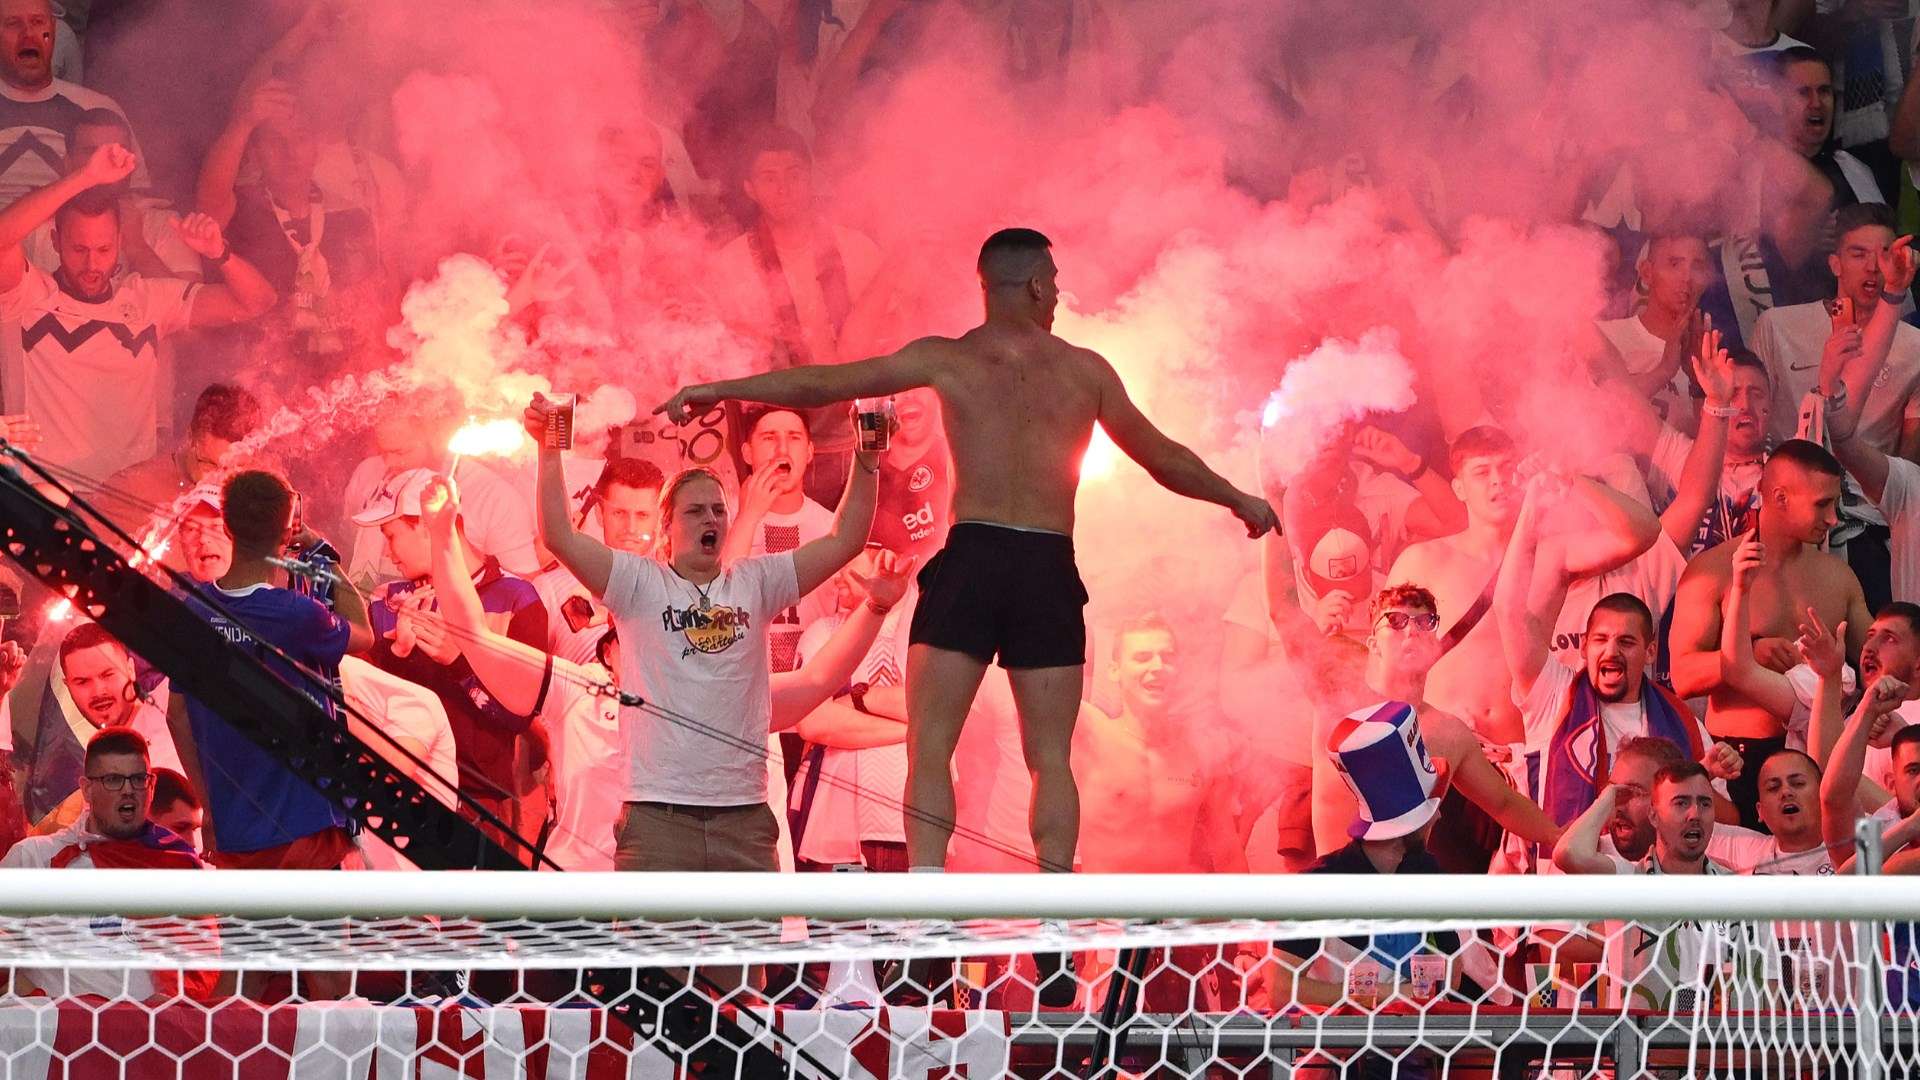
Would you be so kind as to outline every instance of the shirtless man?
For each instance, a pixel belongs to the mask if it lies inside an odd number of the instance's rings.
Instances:
[[[1791,645],[1810,611],[1824,626],[1846,625],[1846,653],[1855,661],[1872,620],[1861,587],[1845,561],[1818,547],[1836,522],[1842,483],[1842,465],[1821,446],[1801,440],[1783,442],[1766,462],[1761,479],[1762,503],[1755,531],[1765,554],[1748,593],[1749,628],[1755,640],[1754,654],[1761,664],[1782,672],[1800,662]],[[1676,598],[1671,636],[1673,689],[1682,697],[1708,696],[1706,724],[1715,739],[1731,744],[1746,762],[1738,780],[1729,784],[1729,795],[1740,812],[1742,826],[1756,828],[1759,767],[1768,756],[1785,746],[1787,718],[1733,688],[1727,681],[1720,647],[1724,605],[1739,537],[1703,553],[1686,568]]]
[[[1495,427],[1470,428],[1455,439],[1449,451],[1454,490],[1467,507],[1468,525],[1462,532],[1409,546],[1396,560],[1387,578],[1390,583],[1414,582],[1432,591],[1448,620],[1440,639],[1444,651],[1428,675],[1427,693],[1436,706],[1466,722],[1483,740],[1502,746],[1525,742],[1521,714],[1512,699],[1501,635],[1491,614],[1495,580],[1521,507],[1525,490],[1517,474],[1518,456],[1510,437]],[[1602,525],[1568,546],[1563,565],[1572,579],[1605,573],[1627,564],[1652,544],[1658,529],[1650,514],[1637,514],[1602,485],[1580,488]]]
[[[1246,872],[1245,855],[1234,820],[1233,753],[1213,731],[1184,723],[1171,706],[1181,686],[1181,649],[1171,626],[1155,615],[1122,622],[1114,636],[1111,672],[1119,688],[1120,714],[1114,717],[1085,702],[1074,735],[1075,765],[1086,816],[1080,847],[1080,867],[1090,872]]]
[[[1066,872],[1073,865],[1078,833],[1078,797],[1068,760],[1085,664],[1084,590],[1074,564],[1071,538],[1079,466],[1097,421],[1117,446],[1169,490],[1229,508],[1255,538],[1276,526],[1275,513],[1265,500],[1239,490],[1158,429],[1134,405],[1113,368],[1097,353],[1070,345],[1050,333],[1058,297],[1057,272],[1046,236],[1030,229],[1006,229],[987,238],[978,261],[986,312],[984,323],[958,339],[925,337],[888,356],[847,364],[807,366],[683,388],[657,409],[681,424],[721,400],[744,400],[806,408],[930,387],[938,394],[955,468],[951,531],[947,546],[922,570],[907,670],[909,773],[906,833],[914,867],[944,866],[955,812],[950,759],[986,667],[997,656],[1009,675],[1022,727],[1023,750],[1035,783],[1029,823],[1041,868]]]

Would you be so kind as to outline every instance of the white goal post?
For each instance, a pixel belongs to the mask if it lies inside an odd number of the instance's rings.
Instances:
[[[1130,1075],[1335,1076],[1920,1076],[1920,961],[1897,951],[1920,916],[1920,887],[1899,877],[1147,875],[621,874],[88,870],[0,870],[0,968],[38,973],[37,994],[0,996],[0,1077],[97,1076],[256,1076],[229,1063],[249,1038],[288,1075],[436,1077],[426,1064],[478,1053],[489,1062],[444,1075],[674,1077],[699,1057],[702,1075],[793,1076],[1077,1076],[1101,1063]],[[265,1006],[187,993],[186,972],[278,974],[288,987]],[[350,974],[352,1002],[313,1002],[285,972]],[[1066,1004],[1047,1008],[1047,958],[1068,957]],[[609,970],[633,979],[623,1014],[603,985]],[[764,997],[727,998],[747,970],[762,973]],[[420,972],[463,980],[421,993]],[[127,971],[143,977],[99,988]]]

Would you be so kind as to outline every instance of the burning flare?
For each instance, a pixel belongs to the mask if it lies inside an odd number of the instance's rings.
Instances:
[[[447,448],[450,453],[460,456],[511,456],[520,452],[526,444],[525,432],[519,422],[509,419],[471,420],[455,432],[450,439]]]

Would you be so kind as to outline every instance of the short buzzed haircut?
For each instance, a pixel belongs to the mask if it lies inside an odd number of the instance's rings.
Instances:
[[[1833,454],[1818,444],[1803,439],[1791,439],[1783,442],[1768,457],[1763,473],[1763,486],[1770,490],[1778,485],[1781,472],[1790,467],[1805,471],[1838,479],[1845,477],[1843,466]]]
[[[132,655],[127,647],[97,622],[85,621],[77,625],[62,638],[57,650],[57,659],[64,664],[67,658],[76,652],[103,646],[111,647],[126,655]]]
[[[1142,633],[1164,632],[1171,637],[1175,636],[1173,628],[1165,618],[1155,612],[1123,620],[1116,630],[1112,645],[1112,659],[1117,662],[1122,656],[1122,645],[1129,636]]]
[[[980,251],[977,266],[982,283],[989,287],[1012,287],[1024,285],[1035,276],[1041,261],[1051,249],[1051,241],[1047,236],[1033,229],[1016,227],[999,230],[987,238]]]
[[[109,189],[96,187],[80,192],[59,207],[54,216],[54,228],[62,231],[74,218],[110,216],[117,226],[121,222],[119,198]]]
[[[1653,637],[1655,629],[1655,619],[1648,605],[1639,596],[1625,592],[1615,592],[1601,598],[1589,613],[1586,625],[1591,626],[1594,615],[1604,611],[1635,616],[1640,620],[1649,639]]]
[[[1654,778],[1654,788],[1658,789],[1662,784],[1678,784],[1697,778],[1711,783],[1711,775],[1702,763],[1695,761],[1684,760],[1661,768]]]
[[[271,471],[254,469],[239,472],[229,477],[222,489],[222,514],[237,551],[253,557],[275,554],[284,543],[286,530],[291,520],[293,491],[284,478]]]
[[[1817,63],[1827,68],[1830,78],[1833,70],[1833,65],[1823,54],[1809,46],[1797,45],[1791,47],[1774,51],[1766,56],[1772,67],[1772,74],[1777,78],[1784,78],[1786,73],[1793,65],[1801,63]]]
[[[1623,741],[1614,753],[1616,760],[1631,756],[1653,763],[1657,772],[1686,762],[1686,758],[1679,746],[1670,739],[1656,736],[1636,736]]]
[[[1677,761],[1673,765],[1669,765],[1657,773],[1653,774],[1653,790],[1659,790],[1660,784],[1684,784],[1695,777],[1713,783],[1713,773],[1707,773],[1707,768],[1698,761]]]
[[[650,461],[636,458],[610,458],[593,486],[595,494],[604,500],[612,487],[618,486],[636,489],[657,491],[665,485],[664,473]]]
[[[84,755],[84,766],[90,771],[98,757],[114,754],[132,754],[150,761],[150,750],[148,742],[141,734],[131,728],[122,726],[111,726],[101,729],[89,739]]]
[[[1757,372],[1768,385],[1772,383],[1771,374],[1764,361],[1752,350],[1740,345],[1723,345],[1733,366]]]
[[[1920,748],[1920,724],[1911,724],[1900,729],[1893,737],[1889,745],[1890,758],[1897,759],[1902,757],[1902,751],[1909,748]]]
[[[1822,771],[1817,761],[1806,751],[1789,747],[1782,747],[1769,754],[1760,762],[1759,769],[1764,770],[1766,766],[1776,759],[1784,756],[1797,757],[1805,761],[1812,774],[1817,778],[1822,775]]]
[[[1501,428],[1491,425],[1479,425],[1461,432],[1449,446],[1448,457],[1450,471],[1456,478],[1466,462],[1473,458],[1500,454],[1509,455],[1516,453],[1516,446],[1512,438]]]

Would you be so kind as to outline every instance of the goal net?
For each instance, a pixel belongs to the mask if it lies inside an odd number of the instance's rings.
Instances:
[[[1912,941],[1920,894],[1899,878],[1474,877],[356,873],[0,870],[0,961],[11,977],[0,1007],[0,1077],[354,1078],[495,1077],[1279,1077],[1902,1077],[1920,1075],[1920,961]]]

